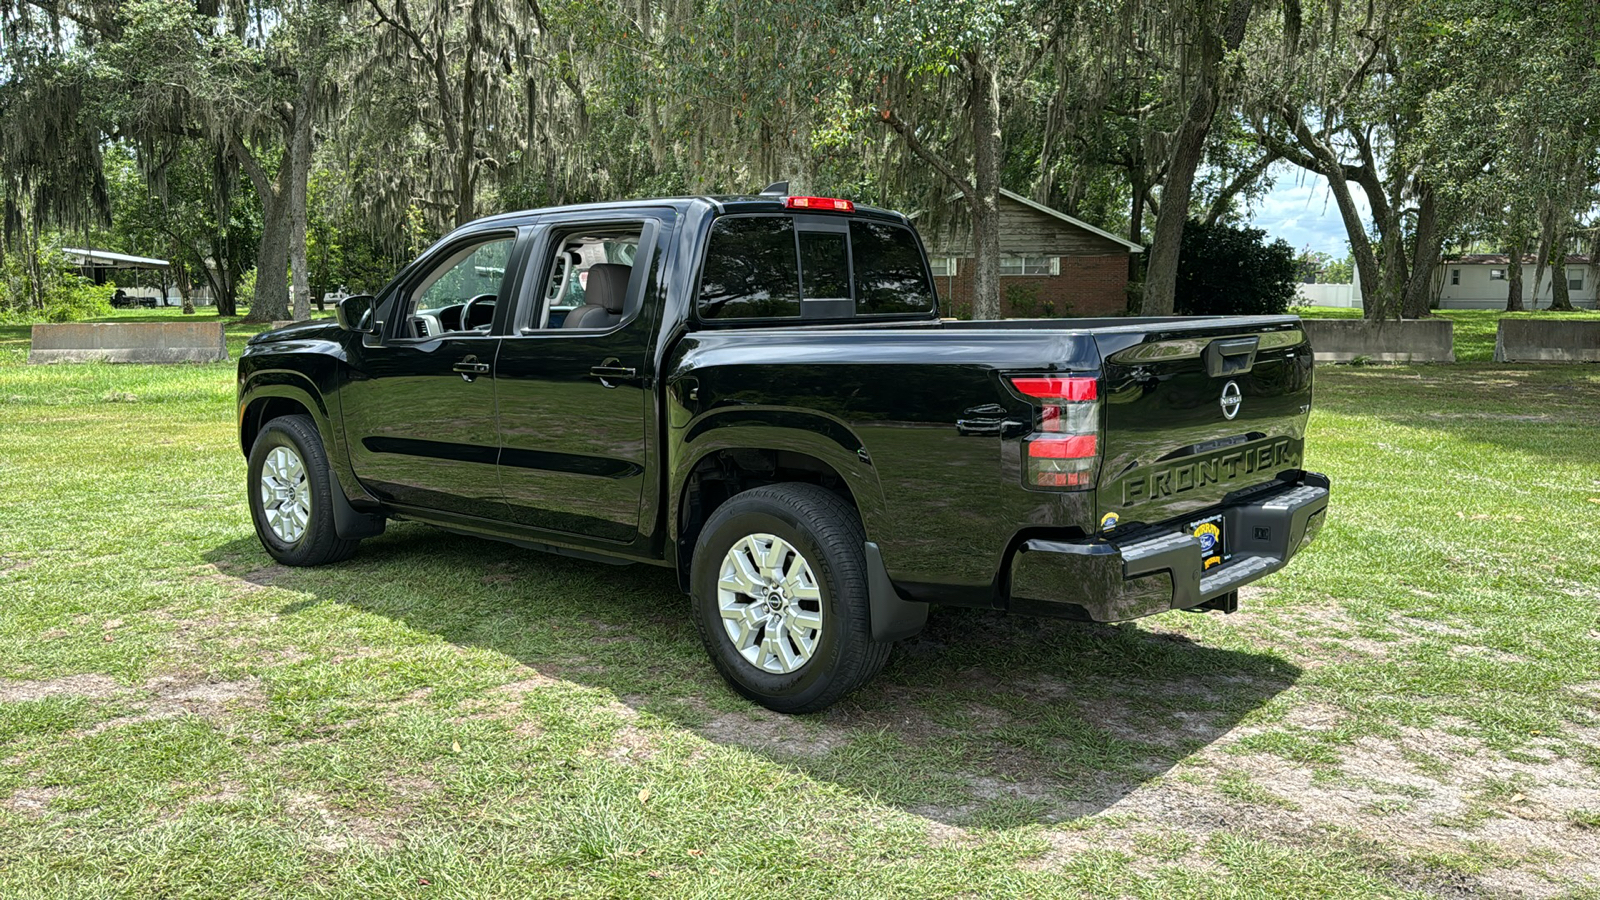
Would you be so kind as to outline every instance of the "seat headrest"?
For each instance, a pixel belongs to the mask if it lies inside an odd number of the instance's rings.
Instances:
[[[631,266],[609,263],[598,263],[589,268],[585,294],[585,304],[601,306],[610,314],[619,314],[623,312],[627,286],[631,275]]]

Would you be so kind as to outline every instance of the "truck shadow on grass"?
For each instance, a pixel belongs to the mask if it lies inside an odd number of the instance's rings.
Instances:
[[[293,617],[327,601],[379,615],[457,644],[502,653],[543,676],[607,692],[623,703],[723,745],[739,748],[933,820],[966,827],[999,827],[1072,819],[1102,811],[1220,737],[1292,684],[1300,671],[1278,656],[1209,647],[1177,634],[1134,625],[1101,626],[953,609],[936,609],[921,637],[899,645],[879,679],[822,714],[799,717],[775,715],[732,694],[707,660],[671,571],[645,566],[619,568],[540,554],[400,524],[344,565],[298,571],[273,566],[252,538],[218,547],[209,558],[224,576],[309,595],[278,612]]]

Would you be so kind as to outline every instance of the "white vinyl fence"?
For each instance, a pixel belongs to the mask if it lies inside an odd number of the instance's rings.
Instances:
[[[1296,285],[1300,305],[1347,308],[1362,308],[1362,297],[1354,284],[1310,284],[1302,283]]]

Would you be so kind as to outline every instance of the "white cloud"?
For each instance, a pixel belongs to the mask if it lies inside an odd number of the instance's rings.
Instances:
[[[1271,169],[1276,184],[1269,193],[1251,205],[1249,213],[1252,224],[1265,230],[1270,238],[1282,238],[1298,251],[1309,249],[1342,257],[1347,251],[1348,236],[1334,199],[1324,178],[1287,164],[1280,164]],[[1370,221],[1370,206],[1361,187],[1351,183],[1353,199],[1365,222]]]

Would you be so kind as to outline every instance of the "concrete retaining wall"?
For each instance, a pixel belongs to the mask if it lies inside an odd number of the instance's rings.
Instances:
[[[1453,323],[1445,319],[1432,319],[1388,321],[1373,324],[1361,319],[1304,319],[1303,326],[1311,343],[1316,362],[1348,362],[1360,357],[1376,362],[1397,363],[1454,362]]]
[[[1600,321],[1503,318],[1499,321],[1494,358],[1496,362],[1600,362]]]
[[[33,325],[32,342],[28,360],[29,364],[97,361],[143,363],[208,362],[228,359],[223,323],[219,321],[204,322],[134,323],[78,323]]]

